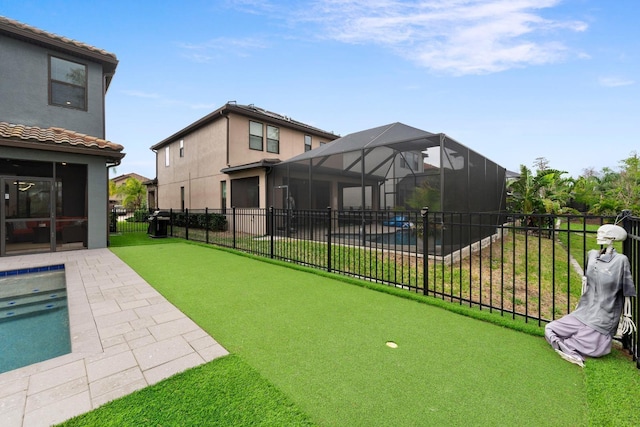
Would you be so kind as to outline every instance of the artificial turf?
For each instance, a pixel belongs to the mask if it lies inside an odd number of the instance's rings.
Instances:
[[[66,427],[85,426],[134,426],[138,427],[151,426],[301,426],[314,426],[308,416],[299,411],[288,398],[236,355],[229,355],[174,376],[155,385],[135,392],[128,396],[111,402],[98,409],[71,419],[61,425]]]
[[[527,426],[589,425],[589,414],[585,371],[560,359],[540,336],[530,335],[453,313],[427,304],[348,284],[342,281],[194,244],[112,247],[114,252],[232,353],[239,357],[285,395],[316,424],[326,426],[511,425]],[[215,404],[215,397],[202,395],[202,404]],[[395,341],[399,348],[393,349],[384,344],[388,341]],[[166,425],[159,419],[157,425]]]

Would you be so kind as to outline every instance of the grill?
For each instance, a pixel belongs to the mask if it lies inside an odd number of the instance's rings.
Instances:
[[[167,237],[167,227],[171,219],[170,212],[157,210],[152,213],[148,218],[149,222],[148,235],[149,233],[150,237],[157,238]]]

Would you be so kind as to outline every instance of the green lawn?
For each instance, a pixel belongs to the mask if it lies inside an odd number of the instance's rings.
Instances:
[[[536,426],[581,425],[639,425],[640,416],[635,408],[640,399],[640,377],[633,364],[618,352],[598,360],[589,360],[584,370],[557,357],[541,336],[541,328],[513,323],[496,316],[364,282],[355,282],[286,265],[172,239],[154,240],[151,246],[119,246],[118,238],[113,238],[112,250],[230,351],[231,355],[126,397],[68,423],[74,425],[304,425],[308,423],[324,426],[502,425]],[[218,374],[227,379],[218,386],[235,390],[260,390],[261,400],[230,392],[230,398],[200,389]],[[157,400],[175,409],[142,411],[138,407],[152,407]],[[245,378],[234,378],[247,370],[256,373]],[[398,343],[397,350],[385,346],[387,340]],[[503,325],[514,326],[534,334],[520,332]],[[247,411],[246,400],[256,403]],[[176,422],[175,413],[187,414]],[[228,374],[230,364],[236,373]],[[182,396],[193,388],[187,399]],[[130,236],[128,244],[136,243]]]

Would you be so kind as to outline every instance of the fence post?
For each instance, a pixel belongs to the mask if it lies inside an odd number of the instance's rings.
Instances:
[[[270,258],[274,258],[274,228],[275,224],[274,217],[274,207],[270,205],[268,213],[269,217],[268,219],[270,231]]]
[[[422,247],[423,253],[423,294],[428,295],[428,256],[428,228],[429,224],[428,217],[429,208],[424,206],[421,210],[423,231],[423,243]]]
[[[174,221],[173,209],[171,207],[169,211],[170,213],[170,217],[171,237],[173,237]]]
[[[189,238],[189,208],[185,209],[185,219],[184,217],[185,223],[185,238],[188,242]]]
[[[640,281],[637,277],[640,273],[640,256],[639,252],[640,246],[638,239],[637,222],[635,228],[630,218],[633,213],[629,210],[623,210],[620,214],[622,221],[622,226],[629,237],[622,242],[622,248],[623,254],[627,256],[631,264],[632,275],[635,279],[636,284]],[[631,352],[636,362],[636,368],[640,368],[640,364],[638,338],[638,332],[634,331],[625,339],[623,339],[623,346]],[[640,312],[637,298],[633,298],[632,303],[632,320],[636,326],[640,318]]]
[[[332,232],[332,210],[330,206],[327,209],[327,271],[331,273],[332,267],[332,238],[331,240]]]
[[[233,229],[233,242],[232,246],[235,250],[236,248],[236,231],[237,227],[236,218],[236,207],[234,206],[232,206]]]
[[[205,241],[207,245],[209,242],[209,222],[210,224],[209,218],[208,207],[205,207]]]

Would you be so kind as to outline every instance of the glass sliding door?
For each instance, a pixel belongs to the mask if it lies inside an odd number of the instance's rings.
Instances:
[[[3,191],[3,202],[0,211],[0,222],[2,226],[0,233],[2,238],[1,255],[8,255],[20,253],[48,252],[53,250],[55,239],[52,228],[54,214],[53,209],[53,179],[38,177],[6,177],[0,177],[0,184]]]
[[[0,189],[3,199],[0,205],[0,256],[28,253],[82,249],[87,247],[88,223],[87,165],[62,162],[55,163],[15,159],[0,159]]]

